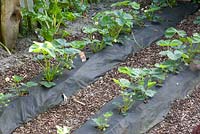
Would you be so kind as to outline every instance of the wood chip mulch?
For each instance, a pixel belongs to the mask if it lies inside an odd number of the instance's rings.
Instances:
[[[192,130],[196,128],[200,123],[200,106],[199,108],[200,100],[200,82],[196,87],[193,93],[186,98],[185,99],[177,100],[173,103],[170,111],[164,120],[149,131],[148,134],[200,134],[200,133],[196,133],[192,133]],[[200,9],[199,11],[185,19],[177,26],[179,29],[183,29],[184,30],[190,35],[192,35],[192,33],[199,33],[200,31],[200,25],[194,24],[193,21],[198,17],[196,16],[200,16]],[[200,128],[199,131],[200,132]]]
[[[65,105],[56,107],[52,109],[45,113],[41,114],[36,118],[29,122],[16,129],[12,134],[55,134],[56,130],[55,126],[58,125],[71,127],[73,130],[79,127],[100,109],[100,108],[119,94],[119,87],[114,84],[112,78],[120,78],[121,75],[117,72],[117,69],[113,69],[94,83],[90,85],[84,89],[80,90],[75,96],[68,98],[68,103]],[[162,123],[157,126],[153,130],[149,131],[154,134],[187,134],[191,132],[193,126],[197,125],[200,118],[198,104],[200,100],[198,91],[200,90],[198,85],[196,89],[187,99],[183,100],[177,100],[172,107],[168,117],[164,122],[168,122],[167,123]],[[153,45],[131,56],[128,60],[121,64],[122,66],[137,67],[152,67],[154,64],[166,60],[158,54],[163,48]],[[197,28],[192,24],[189,25],[188,22],[193,22],[191,18],[187,18],[185,22],[183,21],[178,27],[185,30],[189,33],[193,33],[195,29],[199,29],[199,33],[200,28]],[[186,23],[188,25],[185,27]],[[168,126],[173,126],[169,128]],[[166,124],[171,123],[170,125]],[[189,17],[193,18],[192,16]]]
[[[147,133],[150,134],[191,134],[194,127],[200,124],[200,106],[199,108],[200,100],[200,82],[196,87],[193,93],[189,95],[186,99],[177,100],[173,103],[170,111],[166,117],[165,120],[160,123]]]
[[[73,130],[79,127],[100,109],[104,105],[115,97],[119,95],[119,87],[113,82],[113,78],[121,78],[122,75],[118,73],[117,69],[113,69],[94,83],[90,85],[86,88],[81,90],[74,96],[70,97],[67,104],[63,106],[56,107],[52,109],[45,113],[41,114],[36,118],[20,127],[15,130],[14,134],[35,134],[33,133],[42,134],[55,134],[56,132],[55,126],[58,125],[71,127]],[[154,64],[162,61],[166,58],[159,56],[159,52],[165,49],[156,45],[152,45],[152,46],[145,49],[128,58],[125,62],[121,64],[121,66],[138,67],[153,67]]]

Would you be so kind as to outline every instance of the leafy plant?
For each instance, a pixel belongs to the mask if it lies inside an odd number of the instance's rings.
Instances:
[[[121,113],[124,114],[132,107],[133,103],[137,100],[143,100],[149,97],[153,97],[157,91],[153,90],[153,87],[162,82],[165,78],[165,74],[164,74],[159,70],[155,68],[149,69],[144,68],[142,69],[138,68],[120,67],[118,70],[119,72],[127,75],[130,76],[130,80],[122,78],[117,80],[118,79],[113,79],[115,83],[119,85],[122,89],[123,90],[121,93],[121,94],[123,101],[122,103],[117,103],[117,107],[118,106]],[[131,91],[126,91],[127,89],[131,89]]]
[[[53,42],[46,41],[42,43],[38,42],[34,42],[34,44],[29,48],[29,52],[32,52],[38,54],[37,57],[37,58],[39,62],[43,68],[43,73],[44,79],[40,84],[48,88],[49,88],[56,85],[55,84],[53,81],[55,78],[57,76],[62,73],[63,68],[71,69],[73,65],[73,60],[76,56],[78,54],[82,51],[79,50],[75,48],[77,48],[82,49],[80,48],[85,47],[84,43],[80,41],[75,41],[68,43],[63,39],[57,39],[55,40],[51,41]]]
[[[147,20],[154,22],[156,22],[160,20],[159,16],[158,16],[155,14],[157,10],[158,12],[161,8],[158,6],[154,4],[151,4],[148,9],[144,10],[144,14]]]
[[[28,88],[30,88],[39,85],[36,83],[31,81],[26,83],[21,82],[25,79],[23,77],[16,75],[15,75],[12,77],[13,83],[11,88],[9,88],[10,91],[15,93],[19,96],[22,96],[28,94]]]
[[[181,68],[180,64],[185,63],[186,65],[190,64],[195,56],[195,55],[200,53],[200,46],[199,48],[200,40],[200,35],[196,33],[191,37],[188,37],[185,31],[181,30],[178,30],[172,27],[166,30],[165,35],[166,38],[173,38],[176,34],[176,38],[178,39],[173,39],[161,40],[157,42],[157,45],[168,47],[168,49],[169,50],[160,52],[161,55],[169,57],[168,58],[168,60],[156,65],[155,66],[166,72],[178,73],[178,72]]]
[[[135,101],[133,98],[133,97],[135,94],[133,92],[121,91],[120,97],[121,95],[122,97],[123,102],[122,103],[116,102],[112,103],[115,105],[119,108],[119,112],[123,114],[123,115],[127,115],[126,114],[128,111],[133,105]]]
[[[13,84],[11,90],[15,92],[20,96],[22,96],[28,92],[27,90],[24,90],[20,88],[21,86],[20,85],[22,81],[24,78],[20,76],[16,75],[14,75],[13,77],[12,75]]]
[[[53,44],[57,47],[55,48],[59,49],[59,57],[58,55],[57,60],[60,64],[61,63],[62,66],[67,69],[72,69],[73,65],[73,60],[77,55],[78,54],[82,51],[79,50],[85,49],[84,48],[86,45],[84,41],[75,41],[68,43],[67,44],[66,40],[62,39],[57,39],[53,41]]]
[[[175,36],[176,35],[180,36],[181,37],[185,37],[187,35],[185,31],[181,30],[178,30],[173,27],[168,28],[165,32],[165,37],[167,38],[171,38]]]
[[[108,45],[110,45],[113,43],[111,42],[116,42],[120,34],[120,33],[124,32],[126,33],[130,33],[133,26],[133,21],[132,23],[133,18],[131,14],[127,13],[122,10],[115,10],[113,11],[104,11],[97,14],[93,19],[94,20],[97,27],[98,31],[102,34],[103,38],[103,42]]]
[[[161,7],[168,7],[166,6],[172,7],[176,5],[177,4],[177,0],[153,0],[153,3]]]
[[[110,117],[114,114],[111,112],[107,112],[104,114],[102,115],[104,116],[92,119],[95,123],[97,128],[101,131],[105,131],[109,126],[108,122]]]
[[[0,93],[0,107],[3,107],[7,106],[10,101],[10,97],[12,97],[12,94],[6,94]]]
[[[200,16],[199,16],[192,22],[195,24],[200,25]]]
[[[43,69],[44,74],[43,72],[44,79],[48,82],[52,82],[56,76],[60,73],[60,64],[55,64],[51,63],[52,60],[56,58],[56,54],[57,50],[59,53],[59,49],[56,49],[54,45],[50,42],[46,41],[43,43],[38,42],[34,42],[34,44],[29,48],[29,52],[38,53],[43,55],[39,55],[38,58],[39,59],[44,61],[44,65],[40,60],[39,62],[43,68]]]
[[[23,16],[25,19],[24,23],[32,23],[28,25],[37,25],[35,24],[39,23],[40,27],[38,27],[39,32],[44,39],[50,41],[52,41],[55,34],[57,34],[59,30],[61,24],[65,25],[64,21],[72,21],[76,19],[76,14],[73,13],[69,11],[70,6],[69,8],[71,2],[68,3],[68,1],[53,0],[47,1],[49,0],[35,0],[33,10],[23,9],[22,12]],[[75,1],[72,2],[75,3]],[[26,25],[28,24],[23,24]],[[77,1],[76,2],[77,4]]]
[[[70,134],[70,132],[71,128],[69,127],[63,126],[65,127],[57,126],[56,125],[57,130],[57,134]]]
[[[129,7],[133,10],[129,10],[128,13],[130,13],[132,15],[134,24],[141,26],[143,26],[143,22],[142,19],[143,21],[143,16],[141,14],[139,10],[140,10],[140,4],[134,1],[135,2],[131,2],[127,0],[121,2],[117,2],[111,5],[111,7]]]

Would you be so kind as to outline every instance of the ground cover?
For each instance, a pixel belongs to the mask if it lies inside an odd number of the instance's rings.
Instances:
[[[42,127],[40,125],[34,127],[38,127],[42,128],[39,133],[53,133],[57,132],[55,126],[58,125],[63,126],[63,125],[72,127],[72,130],[78,127],[84,122],[89,119],[87,118],[92,115],[107,102],[113,99],[114,97],[119,95],[119,88],[113,83],[114,84],[108,83],[106,82],[106,85],[110,85],[105,88],[109,90],[105,92],[100,90],[104,90],[104,88],[100,87],[99,88],[95,86],[93,87],[91,85],[82,91],[78,92],[78,96],[73,96],[68,100],[64,106],[58,107],[52,110],[39,116],[35,121],[37,122],[39,118],[46,122],[50,118],[53,120],[49,122],[49,125],[44,127],[45,124],[39,120],[40,123],[35,123],[37,124],[43,124]],[[135,62],[131,63],[133,61],[129,61],[123,64],[130,65],[136,64],[136,65],[133,66],[140,66],[140,64],[144,65],[146,67],[152,67],[155,63],[159,63],[161,61],[165,60],[166,57],[160,56],[158,51],[160,51],[167,48],[158,47],[157,45],[153,45],[148,48],[147,48],[143,51],[136,53],[136,59],[137,63]],[[19,69],[19,73],[20,75],[28,77],[25,80],[31,79],[32,76],[39,73],[41,70],[37,67],[42,68],[37,64],[32,64],[32,62],[30,62],[30,66],[20,66],[24,68],[22,69],[24,70]],[[93,84],[95,85],[95,83],[99,83],[98,85],[103,86],[105,81],[111,82],[113,82],[113,77],[112,78],[108,75],[113,75],[109,73],[114,73],[114,78],[115,76],[117,79],[120,75],[117,73],[116,69],[114,69],[106,74],[106,75],[111,78],[108,78],[104,80],[104,77],[99,80],[98,80]],[[29,126],[33,125],[32,122],[29,122],[27,127],[23,127],[18,129],[14,133],[37,133],[39,132],[34,129],[30,129]],[[11,80],[13,75],[18,71],[14,72],[12,71],[8,72],[9,76],[7,75],[1,75],[4,77],[2,78],[7,84]],[[72,120],[66,123],[66,120],[63,120],[63,118],[67,118],[69,116],[75,118],[72,116],[76,115],[75,119],[76,121]],[[85,106],[88,106],[87,101],[93,99],[97,103],[89,104],[89,106],[87,110]],[[30,76],[26,76],[26,72],[30,71],[32,69],[37,69],[37,72],[33,71],[33,74],[30,74]],[[73,114],[78,112],[82,114],[82,109],[86,110],[85,112],[85,117],[81,116],[79,118],[80,114]],[[94,97],[93,94],[96,92],[97,95],[104,93],[105,93],[105,96],[100,98],[95,95]],[[63,112],[63,107],[71,107],[71,104],[74,109],[65,109]],[[119,36],[110,34],[109,36],[113,36],[115,38],[111,41],[115,41],[116,36]],[[142,57],[144,57],[145,62],[138,60]],[[55,117],[55,109],[58,114],[56,114],[57,119],[51,117]],[[94,92],[92,95],[94,98],[89,98],[91,97],[91,91]],[[81,106],[80,110],[77,106],[77,104]],[[24,75],[20,71],[25,72]],[[44,115],[44,119],[40,117]],[[63,115],[67,115],[67,117],[63,117]],[[78,117],[78,124],[76,124],[76,123]],[[129,58],[129,60],[132,59],[134,60],[134,58]],[[50,117],[47,120],[46,116]],[[5,87],[7,86],[3,84],[1,84]],[[137,57],[137,53],[139,56],[141,57]],[[68,106],[68,103],[70,103],[70,106]],[[52,53],[50,55],[53,57]],[[89,109],[90,111],[86,111]],[[96,89],[97,91],[93,90]],[[108,87],[110,86],[114,87]],[[153,19],[155,18],[150,18]],[[72,39],[73,41],[73,36]],[[25,129],[27,128],[28,130]]]

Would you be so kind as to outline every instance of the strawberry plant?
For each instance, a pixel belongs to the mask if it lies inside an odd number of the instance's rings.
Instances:
[[[25,79],[22,77],[17,75],[13,75],[15,76],[12,76],[12,80],[13,82],[11,86],[12,87],[7,89],[9,89],[9,91],[13,92],[17,95],[19,96],[23,96],[29,93],[28,91],[28,87],[29,88],[39,85],[36,83],[31,81],[26,83],[21,82]]]
[[[158,12],[161,8],[158,6],[154,4],[151,4],[148,9],[144,10],[144,14],[147,20],[154,22],[156,22],[160,20],[159,16],[158,16],[155,14],[157,10]]]
[[[132,106],[136,100],[143,100],[149,97],[153,97],[155,95],[156,91],[152,89],[158,84],[163,82],[162,81],[165,79],[165,74],[164,74],[159,70],[155,68],[151,69],[147,69],[145,68],[143,69],[135,68],[121,67],[117,70],[121,73],[128,75],[130,78],[130,80],[122,78],[117,80],[118,79],[113,79],[115,83],[119,85],[123,91],[121,93],[122,98],[123,102],[121,103],[114,103],[118,106],[120,113],[124,114],[128,113],[127,112]],[[130,89],[131,91],[129,92],[125,90]]]
[[[70,132],[71,128],[64,126],[65,127],[57,126],[56,125],[57,130],[57,134],[70,134]]]
[[[0,93],[0,108],[5,107],[7,106],[10,101],[10,98],[14,95],[10,94],[6,94]]]
[[[137,25],[141,26],[143,25],[143,21],[141,20],[143,20],[143,16],[141,15],[140,8],[140,4],[136,2],[131,2],[127,0],[126,1],[118,2],[115,3],[110,6],[113,7],[128,7],[132,9],[127,12],[130,13],[132,15],[134,24]]]
[[[51,41],[53,42],[46,41],[42,43],[38,42],[34,42],[34,44],[29,48],[29,52],[38,53],[37,58],[39,62],[43,68],[43,77],[44,77],[43,81],[40,82],[40,84],[48,88],[55,86],[55,84],[53,81],[57,75],[58,76],[62,72],[63,68],[71,69],[73,65],[73,60],[76,56],[76,55],[80,53],[81,51],[75,48],[80,48],[80,49],[86,45],[80,41],[76,41],[68,43],[63,39],[57,39],[55,40]]]
[[[116,42],[120,34],[124,32],[126,33],[130,33],[133,26],[133,21],[132,23],[133,18],[131,14],[124,12],[121,8],[121,10],[108,11],[104,11],[97,14],[93,19],[94,20],[96,25],[99,30],[100,28],[99,32],[101,32],[103,38],[103,42],[108,45],[112,45],[112,42]]]
[[[51,82],[52,82],[57,75],[60,74],[60,66],[59,62],[58,64],[54,64],[53,65],[52,60],[56,58],[56,51],[59,51],[59,49],[56,49],[54,45],[50,42],[46,41],[43,43],[38,42],[34,42],[34,44],[29,48],[29,52],[31,52],[41,54],[37,57],[39,60],[39,62],[43,68],[43,75],[45,80],[50,83]],[[44,61],[44,64],[41,62]]]
[[[30,22],[32,24],[29,27],[36,25],[38,22],[39,24],[38,30],[40,34],[45,40],[52,41],[55,34],[57,34],[59,30],[61,24],[65,25],[64,21],[72,21],[76,19],[76,14],[73,13],[68,10],[68,8],[69,6],[67,1],[53,0],[47,1],[49,0],[35,0],[33,10],[23,9],[22,12],[24,18],[26,18],[31,19],[24,22],[26,23]],[[26,25],[25,23],[24,25]]]
[[[114,114],[111,112],[107,112],[104,114],[102,115],[104,116],[92,119],[95,123],[97,128],[101,131],[105,131],[109,126],[108,122],[110,117]]]
[[[78,54],[81,52],[79,49],[82,49],[85,47],[85,43],[80,41],[74,41],[70,43],[67,43],[66,40],[62,39],[57,39],[53,41],[53,43],[59,50],[60,52],[58,57],[57,55],[57,60],[63,67],[64,68],[68,69],[72,69],[73,65],[73,60],[77,55]],[[77,47],[78,49],[76,49]]]
[[[126,114],[128,111],[133,105],[135,101],[133,98],[133,96],[136,94],[132,92],[122,91],[121,92],[120,96],[122,96],[122,103],[116,102],[112,103],[118,107],[120,113],[124,115],[126,115]]]

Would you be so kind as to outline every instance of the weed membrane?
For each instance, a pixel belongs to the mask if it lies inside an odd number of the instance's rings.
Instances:
[[[28,96],[20,97],[16,99],[7,107],[0,113],[0,134],[8,134],[10,133],[21,124],[30,120],[37,116],[38,114],[48,110],[50,108],[60,104],[63,102],[63,94],[66,96],[70,96],[72,95],[82,88],[93,82],[108,71],[115,67],[118,64],[123,61],[132,53],[134,53],[148,46],[155,41],[162,37],[165,29],[171,26],[174,26],[184,18],[184,16],[188,15],[194,12],[198,9],[198,6],[193,4],[183,4],[173,8],[168,8],[164,9],[160,15],[163,19],[163,22],[159,25],[154,25],[150,23],[146,23],[146,25],[143,29],[134,30],[134,34],[127,36],[126,38],[122,37],[121,39],[124,45],[116,44],[108,47],[102,51],[96,54],[90,55],[89,60],[85,63],[81,63],[80,59],[76,59],[75,64],[76,68],[71,71],[63,73],[63,75],[56,80],[57,86],[50,89],[45,89],[41,87],[35,87],[30,90],[30,94]],[[162,118],[162,116],[166,114],[169,108],[169,103],[177,97],[185,95],[185,92],[189,90],[184,88],[189,85],[188,84],[193,82],[198,76],[199,74],[186,71],[178,75],[170,77],[163,87],[164,88],[159,89],[159,93],[147,104],[139,104],[133,108],[130,112],[127,117],[123,117],[116,114],[112,117],[111,128],[105,133],[114,134],[122,134],[126,133],[137,134],[141,131],[151,127]],[[95,130],[91,124],[91,121],[88,121],[83,127],[75,132],[77,134],[91,134],[100,133]],[[109,102],[108,105],[102,110],[106,111],[113,107]],[[178,87],[172,82],[179,82]]]
[[[104,106],[93,118],[95,118],[101,116],[106,112],[108,111],[112,111],[114,113],[109,122],[110,126],[104,133],[105,134],[141,134],[145,133],[154,126],[163,120],[170,108],[170,104],[176,99],[184,97],[193,89],[194,89],[194,86],[200,82],[200,72],[193,72],[188,69],[184,70],[184,71],[177,75],[170,75],[166,80],[162,87],[157,89],[157,94],[151,99],[146,104],[140,101],[141,102],[136,102],[132,108],[131,108],[127,114],[127,116],[120,115],[118,110],[116,106],[112,104],[114,103],[112,102],[121,102],[123,98],[119,97],[113,100]],[[73,133],[76,134],[100,134],[100,132],[94,127],[95,125],[93,121],[89,120],[80,128]]]

